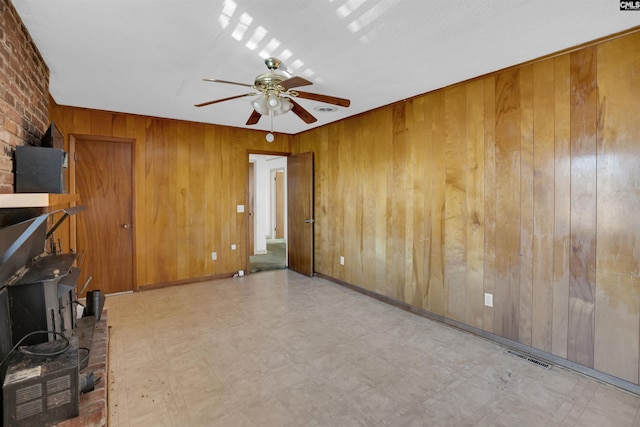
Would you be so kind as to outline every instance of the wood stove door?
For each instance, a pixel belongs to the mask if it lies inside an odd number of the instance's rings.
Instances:
[[[75,141],[75,176],[76,190],[81,196],[82,203],[88,209],[77,216],[77,250],[85,253],[79,266],[82,271],[79,281],[80,288],[90,275],[92,279],[86,291],[99,290],[104,294],[132,291],[134,286],[133,253],[133,140],[116,138],[84,136],[76,136],[71,140]]]

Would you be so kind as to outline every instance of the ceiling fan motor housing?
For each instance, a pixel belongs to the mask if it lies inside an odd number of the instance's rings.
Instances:
[[[256,77],[254,84],[255,88],[261,92],[264,92],[270,90],[279,92],[284,91],[283,87],[278,84],[287,78],[282,75],[274,73],[266,73],[260,75]]]

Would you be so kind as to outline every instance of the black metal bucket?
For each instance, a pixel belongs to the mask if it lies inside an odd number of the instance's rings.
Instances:
[[[85,316],[94,316],[96,320],[100,320],[101,315],[104,305],[105,301],[105,297],[100,290],[95,290],[93,291],[88,291],[86,295],[86,301]]]

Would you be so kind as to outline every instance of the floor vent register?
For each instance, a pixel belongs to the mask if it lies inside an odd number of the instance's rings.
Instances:
[[[508,349],[504,352],[512,356],[519,358],[539,367],[546,369],[551,369],[552,365],[548,363],[538,359],[524,353],[519,352],[511,349]]]

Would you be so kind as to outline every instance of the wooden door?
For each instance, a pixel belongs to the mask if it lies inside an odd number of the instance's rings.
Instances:
[[[250,162],[249,164],[248,187],[248,214],[247,218],[248,222],[247,226],[249,243],[248,245],[249,251],[249,255],[254,255],[255,253],[254,243],[255,235],[254,237],[255,230],[254,226],[255,220],[254,212],[255,208],[255,174],[254,163]]]
[[[82,271],[80,279],[82,285],[90,275],[92,279],[86,290],[101,290],[103,294],[109,294],[133,290],[134,279],[133,262],[133,179],[132,160],[133,140],[91,137],[76,137],[74,145],[75,151],[75,182],[76,190],[80,195],[82,204],[88,208],[77,216],[77,247],[81,257],[80,267]]]
[[[284,171],[279,170],[275,174],[275,215],[276,219],[275,236],[276,239],[280,239],[285,237],[284,232],[285,227],[284,226]]]
[[[287,198],[288,228],[288,267],[295,271],[308,276],[313,276],[313,221],[313,153],[309,152],[288,156],[287,161]]]

